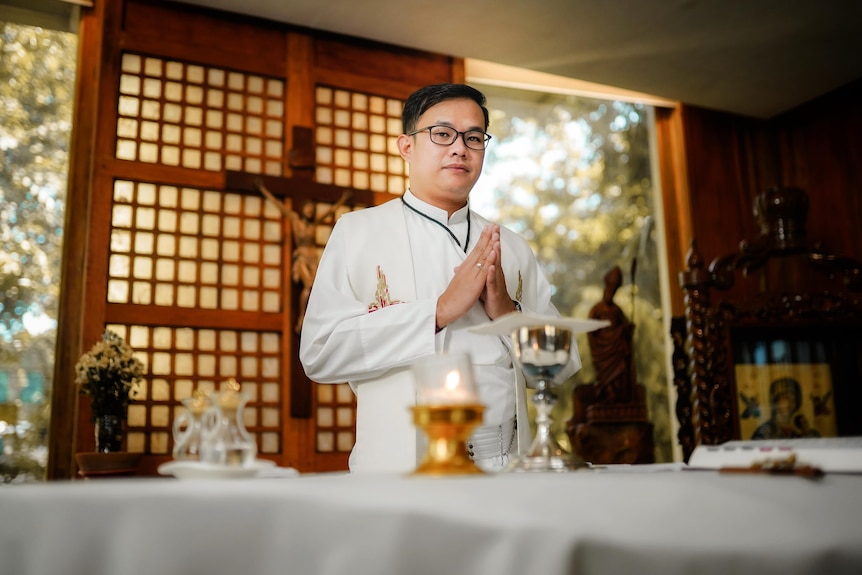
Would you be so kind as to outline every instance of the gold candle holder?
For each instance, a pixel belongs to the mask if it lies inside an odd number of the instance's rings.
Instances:
[[[419,405],[412,407],[414,424],[423,430],[428,439],[428,448],[414,474],[435,476],[477,474],[483,473],[471,459],[467,450],[466,443],[473,429],[482,423],[484,406],[477,404],[460,404],[456,405]]]

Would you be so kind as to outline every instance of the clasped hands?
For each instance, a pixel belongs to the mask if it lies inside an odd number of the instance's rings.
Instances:
[[[492,320],[515,310],[514,303],[508,294],[504,273],[501,264],[501,245],[499,224],[488,224],[482,231],[476,246],[467,256],[462,264],[455,268],[455,274],[446,289],[437,300],[436,313],[437,327],[442,328],[463,316],[478,301],[482,302],[486,314]]]

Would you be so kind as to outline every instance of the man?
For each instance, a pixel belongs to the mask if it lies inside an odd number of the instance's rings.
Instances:
[[[467,85],[443,84],[424,87],[407,98],[402,115],[403,133],[397,139],[400,155],[410,166],[410,187],[400,199],[340,217],[323,253],[307,309],[300,342],[300,359],[309,378],[320,383],[349,382],[357,397],[357,440],[350,457],[350,471],[413,471],[422,452],[423,438],[412,423],[409,408],[416,401],[411,366],[418,358],[451,350],[465,350],[471,354],[481,401],[486,406],[483,425],[473,434],[469,447],[478,466],[497,471],[530,445],[523,374],[514,367],[509,339],[470,333],[467,329],[521,309],[543,315],[559,315],[550,301],[550,287],[525,240],[468,210],[468,196],[481,173],[487,142],[488,113],[484,95]],[[576,349],[565,377],[581,366]]]

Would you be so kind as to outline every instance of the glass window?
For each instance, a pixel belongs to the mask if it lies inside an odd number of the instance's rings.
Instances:
[[[483,174],[470,196],[473,210],[516,231],[528,240],[554,289],[553,301],[563,316],[588,317],[591,307],[602,300],[605,274],[616,265],[623,269],[623,282],[614,299],[636,326],[634,337],[636,371],[640,382],[646,386],[648,411],[654,427],[656,462],[672,461],[665,344],[656,225],[660,208],[654,188],[658,179],[652,175],[651,147],[654,119],[652,107],[633,103],[472,83],[488,98],[492,139],[487,150]],[[584,368],[558,391],[559,400],[553,420],[560,443],[568,444],[564,426],[572,413],[572,388],[578,384],[592,382],[594,375],[586,335],[578,340]]]
[[[49,409],[54,361],[69,145],[71,132],[77,50],[77,35],[44,27],[48,19],[35,26],[0,20],[0,108],[3,119],[0,123],[0,184],[0,482],[24,482],[44,479],[47,460]]]

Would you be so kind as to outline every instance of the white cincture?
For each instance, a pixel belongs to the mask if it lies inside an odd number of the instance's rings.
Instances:
[[[491,472],[503,470],[509,461],[511,449],[514,444],[517,425],[514,417],[500,425],[480,427],[473,433],[467,445],[471,458],[482,470]]]

